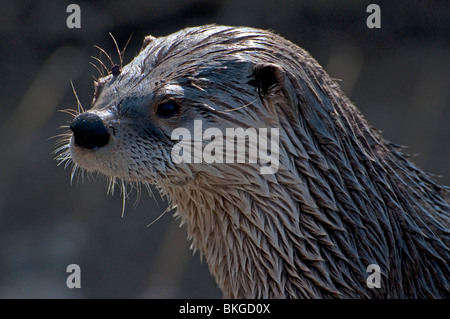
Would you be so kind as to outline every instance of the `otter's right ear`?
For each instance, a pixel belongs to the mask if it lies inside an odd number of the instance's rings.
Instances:
[[[254,67],[253,72],[253,77],[248,83],[251,85],[256,87],[259,94],[264,95],[274,92],[280,89],[284,86],[284,80],[285,76],[282,68],[275,64],[259,64]]]
[[[143,44],[140,51],[142,51],[152,42],[156,39],[156,37],[149,35],[150,36],[146,36],[143,41]]]

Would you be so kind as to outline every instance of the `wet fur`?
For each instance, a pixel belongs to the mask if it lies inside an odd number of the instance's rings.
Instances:
[[[92,111],[99,114],[111,130],[112,142],[102,150],[89,152],[78,149],[68,141],[59,149],[61,162],[74,160],[75,166],[136,183],[153,184],[169,197],[187,231],[193,248],[205,258],[225,297],[242,298],[450,298],[449,190],[433,181],[428,175],[410,163],[396,146],[386,141],[367,122],[336,84],[307,52],[290,42],[270,32],[256,29],[213,26],[186,29],[164,38],[147,37],[139,55],[118,73],[98,79]],[[280,129],[280,169],[275,175],[259,175],[257,166],[248,164],[173,164],[170,159],[170,151],[175,142],[170,140],[170,131],[177,127],[189,127],[195,118],[203,118],[203,127],[276,127]],[[156,107],[166,99],[175,99],[182,107],[181,115],[163,122],[154,115]],[[380,289],[366,287],[368,264],[378,264],[382,272]]]

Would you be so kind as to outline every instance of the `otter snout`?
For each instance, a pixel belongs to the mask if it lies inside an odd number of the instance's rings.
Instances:
[[[75,145],[82,148],[90,149],[99,148],[104,146],[108,144],[110,139],[110,135],[109,131],[102,120],[99,116],[90,112],[86,112],[79,115],[75,118],[70,126],[71,131],[72,129]]]

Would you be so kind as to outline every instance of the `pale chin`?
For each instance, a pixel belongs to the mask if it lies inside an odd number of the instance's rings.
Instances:
[[[77,164],[81,168],[91,172],[94,171],[98,171],[105,175],[105,167],[101,167],[97,157],[95,151],[91,151],[83,149],[75,145],[73,135],[70,140],[69,148],[70,152],[73,162]]]
[[[70,152],[73,162],[80,168],[89,172],[97,172],[108,177],[115,177],[130,181],[135,179],[129,176],[126,164],[121,157],[117,157],[117,153],[112,153],[108,149],[90,150],[81,148],[75,145],[73,136],[72,135],[69,145]],[[114,168],[111,163],[117,163]],[[112,156],[116,156],[113,159]]]

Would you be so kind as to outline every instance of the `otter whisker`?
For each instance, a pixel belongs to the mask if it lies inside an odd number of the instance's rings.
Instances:
[[[149,224],[145,227],[149,227],[151,226],[161,218],[167,213],[176,208],[172,206],[168,206],[162,213]]]
[[[75,95],[77,102],[77,108],[79,113],[82,112],[84,112],[84,109],[78,97],[72,81],[71,79],[70,81],[73,92],[74,96]]]
[[[91,57],[91,58],[99,62],[102,68],[103,71],[103,67],[105,70],[109,70],[108,69],[105,65],[102,60],[96,57],[92,56]],[[103,77],[105,76],[104,72],[101,72],[101,76]]]
[[[108,59],[110,62],[112,67],[113,66],[115,65],[115,64],[112,59],[108,53],[106,53],[106,51],[100,47],[96,45],[94,45],[94,47],[101,51]],[[105,68],[105,70],[109,70],[108,69],[103,63],[101,60],[93,57],[95,59],[99,61]]]
[[[57,139],[53,145],[57,148],[51,153],[56,155],[54,159],[59,163],[57,165],[59,166],[65,163],[64,168],[67,168],[72,162],[69,146],[70,140],[71,135],[69,131],[66,131],[66,132],[56,135],[48,139],[52,139],[57,138]]]
[[[203,105],[215,112],[220,112],[218,111],[209,105],[205,103]]]
[[[114,43],[119,57],[120,63],[120,68],[121,70],[123,66],[124,54],[126,49],[131,39],[132,35],[131,34],[127,41],[124,47],[121,52],[120,50],[117,43],[116,39],[114,37],[110,31],[109,34],[111,37]]]
[[[110,195],[114,195],[114,190],[116,182],[116,177],[112,176],[110,176],[109,175],[108,180],[107,195],[112,194]]]
[[[100,69],[95,63],[91,62],[88,62],[93,66],[94,66],[102,77],[104,76],[104,74],[103,69]],[[97,81],[97,78],[94,77],[94,80]],[[98,60],[100,59],[94,58]],[[90,57],[93,58],[95,57]],[[102,63],[101,60],[100,62]]]
[[[74,164],[70,156],[70,154],[68,154],[66,158],[64,158],[65,163],[64,168],[64,169],[68,169],[66,168],[70,166],[68,165],[72,165]]]
[[[124,215],[126,202],[127,195],[128,197],[126,184],[124,180],[121,180],[121,184],[122,202],[122,212],[121,216],[123,219]]]
[[[203,107],[204,106],[215,112],[219,113],[224,114],[242,109],[247,107],[251,105],[257,101],[258,99],[259,98],[255,98],[254,100],[241,106],[235,108],[223,110],[218,110],[214,108],[208,104],[207,103],[203,103]]]
[[[124,214],[126,206],[126,201],[128,197],[127,186],[128,183],[124,180],[123,179],[112,176],[108,176],[108,181],[107,194],[110,195],[114,196],[115,185],[116,186],[117,184],[120,188],[120,196],[122,196],[122,208],[121,217],[124,217]]]
[[[64,159],[65,160],[67,155],[68,155],[70,159],[70,154],[68,145],[65,144],[57,148],[53,153],[60,153],[56,158],[57,160],[62,159]],[[58,163],[59,166],[62,163]]]
[[[83,172],[84,170],[80,168],[78,164],[73,162],[73,163],[71,175],[70,180],[71,185],[73,185],[73,181],[76,174],[77,174],[77,180],[79,180],[81,178],[83,182],[84,177]]]
[[[61,110],[57,110],[60,112],[68,114],[74,117],[78,116],[81,113],[77,110],[71,109],[63,109]],[[61,127],[66,127],[64,126],[63,126]]]
[[[234,108],[225,110],[223,111],[219,111],[217,112],[223,113],[235,111],[241,109],[242,109],[249,106],[250,105],[251,105],[257,101],[258,99],[259,98],[255,98],[254,100],[246,104],[239,107]]]
[[[113,41],[115,45],[119,58],[120,64],[120,68],[122,68],[122,56],[119,48],[117,42],[111,32],[109,32],[109,34]]]
[[[56,145],[58,145],[62,143],[62,142],[65,143],[69,141],[70,139],[70,133],[66,132],[58,134],[48,138],[48,140],[49,140],[53,139],[58,138],[56,142]],[[68,126],[62,126],[58,128],[61,129],[66,129],[70,127]]]
[[[133,204],[134,209],[135,208],[137,207],[141,197],[141,184],[138,182],[134,182],[131,188],[136,190],[136,198]]]
[[[142,183],[146,189],[149,195],[154,201],[156,203],[157,207],[159,207],[159,203],[155,196],[150,184],[148,183]]]

